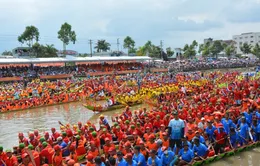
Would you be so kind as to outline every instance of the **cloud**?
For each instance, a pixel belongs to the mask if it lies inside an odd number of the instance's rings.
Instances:
[[[17,41],[17,36],[23,32],[24,28],[28,25],[35,25],[40,30],[40,42],[43,44],[54,44],[58,49],[62,49],[62,43],[57,38],[57,32],[62,24],[66,22],[70,23],[77,34],[78,40],[75,45],[69,45],[67,49],[75,49],[81,52],[89,52],[88,40],[91,39],[95,42],[99,39],[105,39],[112,44],[112,48],[116,49],[116,39],[120,38],[121,44],[124,37],[128,35],[132,37],[136,41],[136,45],[139,46],[143,44],[148,40],[158,44],[160,40],[164,40],[164,46],[180,47],[195,40],[202,41],[204,37],[223,38],[230,38],[236,33],[241,33],[249,31],[256,31],[259,20],[259,0],[220,0],[216,1],[204,0],[110,0],[46,0],[0,0],[0,20],[1,24],[0,41],[0,53],[4,50],[9,50],[20,45]]]

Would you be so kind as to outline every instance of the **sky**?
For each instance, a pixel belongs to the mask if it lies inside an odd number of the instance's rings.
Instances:
[[[164,0],[0,0],[0,54],[5,50],[10,50],[21,45],[16,39],[24,30],[26,26],[33,25],[39,29],[40,35],[40,44],[53,44],[58,49],[62,49],[62,42],[57,37],[57,33],[63,23],[67,22],[72,25],[72,29],[77,33],[77,41],[75,45],[69,44],[66,49],[76,50],[81,53],[89,53],[90,51],[88,40],[92,39],[95,44],[100,39],[104,39],[111,43],[111,49],[116,51],[117,47],[116,42],[119,37],[120,49],[123,49],[123,41],[126,36],[131,36],[136,43],[136,47],[142,46],[150,39],[155,45],[159,45],[161,40],[163,41],[163,47],[182,48],[186,43],[190,44],[195,39],[201,44],[205,38],[222,39],[232,39],[232,36],[247,32],[260,32],[260,0]]]

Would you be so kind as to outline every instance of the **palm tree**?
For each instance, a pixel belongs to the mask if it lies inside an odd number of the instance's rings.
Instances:
[[[45,48],[45,55],[48,55],[45,57],[56,57],[57,55],[57,50],[54,46],[53,44],[49,45],[47,44]]]
[[[110,43],[106,42],[106,40],[98,40],[97,45],[96,43],[95,49],[97,49],[97,52],[102,52],[100,51],[107,52],[109,49],[110,51],[110,45],[111,47]]]

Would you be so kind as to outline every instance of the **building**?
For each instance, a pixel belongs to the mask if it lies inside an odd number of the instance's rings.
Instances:
[[[213,42],[213,38],[206,38],[208,39],[204,39],[204,44],[208,43],[208,41],[211,45]]]
[[[253,46],[255,46],[256,43],[260,44],[260,32],[252,32],[248,33],[243,33],[240,35],[235,35],[233,36],[233,40],[236,42],[235,47],[238,54],[243,54],[243,53],[240,49],[241,46],[245,43],[249,44]]]

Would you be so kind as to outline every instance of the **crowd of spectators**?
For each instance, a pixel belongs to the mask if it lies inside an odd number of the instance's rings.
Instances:
[[[110,64],[106,63],[102,64],[82,64],[71,66],[41,66],[5,66],[1,68],[0,69],[0,78],[5,77],[37,77],[43,75],[51,75],[68,74],[72,74],[75,76],[86,76],[89,74],[87,73],[96,72],[108,72],[115,71],[136,70],[140,70],[144,67],[141,63],[137,63],[133,62],[135,63],[122,63]]]

